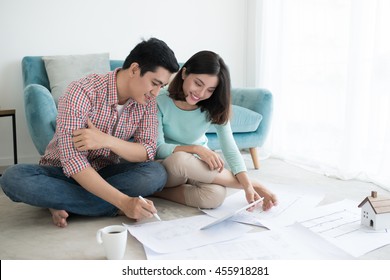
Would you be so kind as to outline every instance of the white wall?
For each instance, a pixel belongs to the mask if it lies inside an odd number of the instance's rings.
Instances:
[[[245,86],[245,79],[247,51],[247,0],[80,0],[0,0],[0,105],[2,109],[12,108],[16,109],[19,162],[36,162],[39,157],[28,133],[25,121],[21,69],[21,58],[28,55],[45,55],[78,54],[100,52],[109,52],[112,59],[124,59],[132,48],[143,38],[157,37],[163,40],[174,50],[179,61],[184,61],[197,51],[204,49],[213,50],[221,55],[230,68],[233,86]],[[12,164],[12,139],[10,118],[0,118],[0,165]]]

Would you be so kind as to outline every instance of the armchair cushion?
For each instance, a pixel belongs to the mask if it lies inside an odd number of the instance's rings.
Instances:
[[[262,119],[262,115],[258,113],[243,107],[235,105],[232,105],[232,111],[233,111],[232,115],[231,124],[232,132],[235,133],[252,132],[257,130]],[[216,133],[216,130],[214,126],[211,126],[209,130],[206,132],[211,133]]]
[[[73,81],[80,79],[85,76],[92,73],[104,74],[110,71],[110,62],[108,53],[102,53],[98,54],[72,55],[46,56],[42,57],[44,62],[50,85],[51,93],[56,104],[58,103],[58,99],[63,93],[68,85]]]

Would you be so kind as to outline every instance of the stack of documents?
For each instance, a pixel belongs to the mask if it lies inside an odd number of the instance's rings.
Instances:
[[[218,224],[206,230],[201,230],[201,228],[215,220],[215,219],[206,215],[200,215],[191,217],[159,222],[148,223],[136,225],[126,225],[130,233],[136,238],[145,246],[157,253],[170,253],[184,250],[202,246],[209,244],[225,241],[237,238],[250,231],[252,227],[230,221],[226,221]]]
[[[298,222],[304,227],[317,234],[329,242],[342,249],[355,257],[358,257],[383,246],[390,244],[390,230],[384,230],[376,231],[361,224],[361,210],[358,206],[358,202],[348,200],[344,200],[339,202],[330,204],[316,208],[303,216]]]
[[[195,216],[167,221],[127,225],[129,232],[143,244],[147,258],[159,260],[168,259],[314,259],[352,259],[385,245],[390,244],[390,234],[387,230],[379,231],[374,231],[360,224],[360,210],[357,202],[347,200],[323,206],[316,207],[324,196],[316,194],[295,194],[291,192],[280,190],[278,194],[279,204],[268,211],[257,209],[252,212],[245,211],[247,204],[243,190],[239,191],[228,197],[219,208],[211,210],[201,210],[205,213]],[[254,233],[255,226],[265,227],[269,230],[257,228]],[[281,186],[274,185],[273,190]]]

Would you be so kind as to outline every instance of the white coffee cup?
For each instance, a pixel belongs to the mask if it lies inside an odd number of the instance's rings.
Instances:
[[[118,260],[123,259],[126,248],[127,240],[127,230],[125,226],[119,225],[112,225],[98,230],[96,236],[97,242],[104,245],[106,256],[108,260]]]

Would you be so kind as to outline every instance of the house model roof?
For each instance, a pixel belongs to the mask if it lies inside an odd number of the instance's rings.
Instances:
[[[376,214],[389,213],[390,213],[390,197],[379,197],[377,196],[377,192],[373,191],[371,192],[371,196],[366,197],[358,206],[359,208],[363,206],[366,202],[369,202]]]

